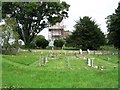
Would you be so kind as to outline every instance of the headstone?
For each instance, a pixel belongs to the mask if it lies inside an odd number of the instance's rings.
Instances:
[[[112,55],[115,55],[115,53],[112,53]]]
[[[82,49],[80,49],[79,52],[79,54],[83,54]]]
[[[69,68],[71,68],[71,66],[69,58],[67,57],[66,59],[68,67]]]
[[[87,62],[88,66],[91,66],[91,61],[88,57],[87,59]]]
[[[101,69],[105,68],[103,67],[105,66],[101,66]]]
[[[45,60],[45,62],[48,63],[48,59],[46,55]]]
[[[107,60],[109,61],[110,59],[108,56]]]
[[[99,66],[95,66],[93,67],[97,69],[98,67]]]
[[[91,67],[93,67],[93,58],[91,61]]]
[[[91,66],[94,67],[94,59],[96,58],[91,58]]]
[[[79,58],[79,57],[75,51],[74,54],[77,59]]]
[[[88,48],[87,50],[87,54],[90,54],[90,50]]]

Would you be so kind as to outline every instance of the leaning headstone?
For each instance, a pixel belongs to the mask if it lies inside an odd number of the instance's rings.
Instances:
[[[43,63],[45,66],[46,62],[46,57],[44,57],[43,59]]]

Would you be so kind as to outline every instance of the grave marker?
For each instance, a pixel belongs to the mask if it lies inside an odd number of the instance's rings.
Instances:
[[[68,67],[69,68],[71,68],[71,66],[69,58],[67,57],[66,59]]]
[[[74,54],[77,59],[79,58],[79,57],[75,51]]]
[[[87,62],[88,66],[91,66],[91,61],[88,57],[87,59]]]
[[[79,52],[79,54],[83,54],[82,49],[80,49]]]
[[[87,50],[87,54],[90,54],[90,50],[88,48]]]
[[[48,57],[46,55],[45,60],[45,62],[48,63]]]
[[[93,60],[91,60],[91,67],[93,67]]]

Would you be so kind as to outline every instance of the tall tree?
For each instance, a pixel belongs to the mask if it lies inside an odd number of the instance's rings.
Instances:
[[[100,47],[100,46],[104,44],[105,40],[104,34],[102,32],[99,27],[96,23],[95,21],[91,20],[91,18],[87,16],[84,17],[79,19],[79,21],[77,21],[75,27],[74,25],[75,29],[75,30],[71,36],[67,39],[67,43],[72,45],[72,46],[84,49],[96,49]]]
[[[67,12],[69,9],[70,5],[69,5],[65,2],[60,2],[62,3],[58,2],[3,2],[2,11],[2,15],[3,19],[6,15],[10,15],[8,16],[15,18],[17,22],[17,30],[15,30],[19,33],[20,39],[22,39],[27,47],[28,45],[29,47],[29,44],[39,32],[50,25],[52,25],[56,23],[57,22],[61,22],[63,19],[64,18],[68,17],[68,13]]]
[[[5,20],[5,25],[3,25],[1,26],[2,30],[2,43],[0,43],[4,45],[1,46],[4,46],[2,47],[6,49],[6,50],[10,48],[18,48],[18,33],[16,31],[16,22],[14,18],[11,18],[7,17],[3,20]],[[14,40],[14,43],[12,43],[8,42],[12,39]],[[12,44],[12,45],[11,46],[11,44]]]
[[[108,33],[109,31],[108,35],[109,43],[113,44],[116,48],[120,49],[120,34],[119,36],[120,32],[120,2],[118,5],[118,8],[116,9],[114,14],[108,16],[107,19],[107,21]]]

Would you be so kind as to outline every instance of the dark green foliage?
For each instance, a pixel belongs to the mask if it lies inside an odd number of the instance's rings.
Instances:
[[[47,47],[49,43],[44,37],[45,36],[40,35],[38,36],[36,36],[35,41],[36,46],[40,48],[46,48]]]
[[[63,46],[65,42],[61,39],[56,40],[54,42],[54,46],[58,47],[62,47]]]
[[[9,14],[9,16],[15,18],[17,22],[17,30],[16,30],[19,34],[21,40],[23,40],[26,46],[29,47],[30,44],[33,40],[37,34],[45,28],[56,23],[57,22],[61,22],[63,19],[64,18],[68,17],[68,13],[67,13],[70,6],[71,5],[69,5],[65,2],[60,2],[62,3],[58,2],[3,2],[2,5],[2,18],[3,18],[7,15]]]
[[[79,21],[77,21],[75,26],[73,27],[75,27],[75,31],[73,33],[70,37],[66,39],[67,44],[71,46],[83,49],[96,49],[100,47],[102,45],[104,45],[105,41],[105,37],[104,35],[98,26],[95,21],[91,20],[91,18],[86,16],[84,17],[79,19]]]
[[[120,34],[119,36],[120,32],[120,2],[118,5],[118,8],[116,9],[114,14],[108,16],[107,19],[107,24],[109,35],[108,33],[109,44],[113,44],[115,47],[120,49]]]

